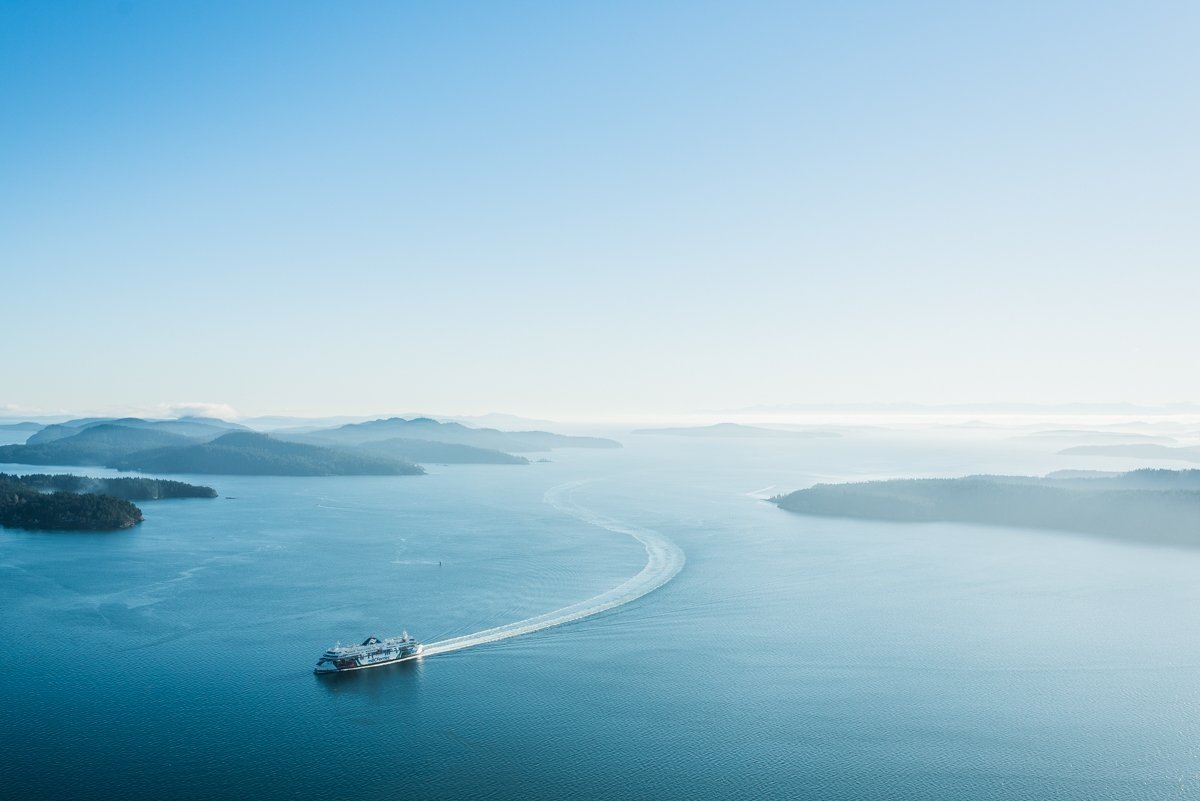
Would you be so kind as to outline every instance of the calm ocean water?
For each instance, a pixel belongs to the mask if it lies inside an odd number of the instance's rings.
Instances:
[[[1003,443],[966,446],[909,439],[718,442],[629,437],[622,452],[555,452],[552,463],[519,467],[436,467],[425,477],[299,479],[212,477],[219,500],[145,503],[146,523],[127,533],[69,535],[0,531],[0,735],[0,796],[8,798],[442,798],[1049,799],[1190,799],[1200,797],[1200,552],[1131,546],[1067,535],[955,525],[905,526],[797,517],[759,499],[823,479],[1093,467]],[[408,632],[429,642],[547,612],[604,592],[642,570],[647,553],[633,537],[589,523],[599,517],[657,532],[686,552],[685,568],[663,588],[600,616],[515,639],[349,676],[316,678],[311,665],[332,642]],[[547,491],[572,481],[571,508],[547,502]]]

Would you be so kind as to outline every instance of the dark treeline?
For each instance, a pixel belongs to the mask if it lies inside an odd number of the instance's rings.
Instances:
[[[139,508],[130,501],[106,495],[58,491],[47,494],[30,488],[9,476],[0,474],[0,525],[35,530],[71,530],[80,531],[125,529],[141,522],[144,518]]]
[[[170,498],[215,498],[217,493],[212,488],[175,481],[144,478],[97,478],[64,474],[54,475],[39,474],[22,476],[0,473],[0,526],[34,530],[79,531],[114,530],[132,527],[143,520],[143,512],[130,500],[154,500]]]
[[[126,500],[153,500],[177,498],[214,498],[218,495],[213,488],[169,480],[131,477],[111,478],[98,478],[65,474],[48,475],[42,474],[15,476],[0,473],[0,478],[16,482],[29,489],[41,492],[65,492],[103,494]]]

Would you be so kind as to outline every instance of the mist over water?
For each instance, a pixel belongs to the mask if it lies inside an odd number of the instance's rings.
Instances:
[[[872,433],[832,440],[719,442],[628,436],[624,451],[555,452],[552,464],[434,468],[423,477],[281,479],[213,476],[221,499],[146,503],[146,522],[132,532],[70,536],[4,531],[0,541],[0,633],[10,645],[1,657],[0,715],[11,736],[2,756],[7,791],[20,798],[132,798],[250,796],[266,798],[393,797],[399,780],[413,797],[948,799],[1187,799],[1200,792],[1200,690],[1199,553],[1052,533],[954,524],[905,525],[791,516],[760,498],[820,481],[1127,466],[1056,455],[1056,448],[1023,439]],[[326,679],[311,675],[314,660],[331,644],[404,630],[425,642],[484,643],[393,667]]]

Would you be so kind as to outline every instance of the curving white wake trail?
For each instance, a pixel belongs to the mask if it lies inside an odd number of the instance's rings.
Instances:
[[[668,582],[683,568],[685,557],[683,551],[671,541],[655,531],[627,525],[595,513],[570,501],[569,493],[585,482],[577,481],[553,487],[545,493],[543,501],[585,522],[613,532],[627,534],[640,542],[646,550],[647,563],[639,573],[612,589],[588,599],[544,614],[466,635],[426,644],[422,655],[435,655],[519,636],[582,619],[621,606],[645,595]]]

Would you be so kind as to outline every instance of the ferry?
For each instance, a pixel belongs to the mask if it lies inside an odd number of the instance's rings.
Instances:
[[[424,647],[405,631],[401,636],[382,639],[372,636],[359,645],[348,645],[344,646],[339,643],[325,652],[318,661],[314,669],[316,674],[324,674],[351,671],[377,667],[417,658],[421,655]]]

